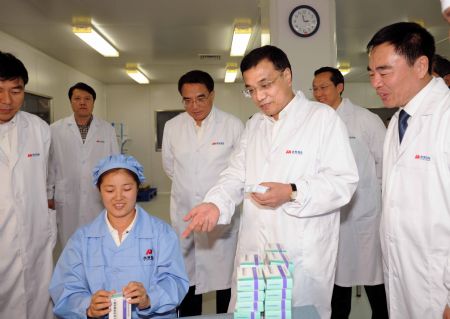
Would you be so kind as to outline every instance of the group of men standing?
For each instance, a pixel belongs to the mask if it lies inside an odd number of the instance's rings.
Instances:
[[[244,254],[262,253],[267,242],[279,242],[285,246],[294,264],[293,306],[313,304],[322,318],[347,318],[350,311],[350,286],[365,285],[374,318],[414,318],[450,318],[450,93],[443,80],[431,76],[431,65],[435,50],[434,40],[430,33],[416,23],[396,23],[378,31],[367,46],[369,57],[368,69],[371,83],[386,107],[401,107],[391,120],[383,145],[385,130],[380,120],[365,110],[340,97],[345,85],[334,68],[317,69],[313,83],[314,97],[332,107],[336,112],[317,103],[308,101],[301,92],[294,94],[292,88],[292,71],[286,55],[277,47],[267,46],[252,50],[241,62],[241,70],[246,88],[244,92],[262,110],[248,121],[239,143],[231,155],[227,167],[199,205],[193,208],[184,219],[189,223],[182,236],[211,231],[218,225],[228,224],[233,216],[235,206],[243,201],[243,209],[236,253],[236,264]],[[264,193],[243,193],[246,185],[262,184],[270,189]],[[233,310],[235,293],[233,293],[229,310]],[[380,204],[383,208],[380,222]]]
[[[450,93],[444,82],[430,75],[435,42],[427,30],[414,23],[398,23],[380,29],[368,44],[370,81],[386,107],[401,107],[392,119],[387,132],[377,116],[341,97],[345,81],[338,70],[328,67],[317,69],[313,81],[313,96],[320,103],[309,101],[301,92],[293,93],[292,70],[288,57],[277,47],[265,46],[249,52],[240,63],[245,86],[244,93],[261,109],[244,125],[236,118],[214,106],[214,82],[208,73],[193,70],[180,77],[178,88],[186,112],[167,122],[164,132],[162,152],[164,170],[172,181],[170,208],[171,221],[179,236],[191,287],[180,308],[181,316],[201,314],[201,293],[217,290],[217,313],[234,309],[236,281],[235,269],[241,257],[247,254],[262,254],[268,242],[282,243],[294,264],[293,306],[314,305],[321,318],[349,318],[352,286],[364,284],[375,318],[406,318],[450,318]],[[56,239],[55,214],[48,208],[56,208],[61,244],[65,243],[77,227],[93,219],[102,209],[100,201],[89,182],[91,167],[102,157],[119,152],[112,126],[92,115],[96,91],[80,82],[68,91],[74,114],[49,126],[36,117],[20,111],[28,76],[24,65],[11,54],[0,53],[0,230],[0,276],[4,289],[0,289],[0,317],[31,318],[51,318],[51,305],[47,289],[52,267],[52,251]],[[261,184],[269,189],[264,193],[244,192],[246,187]]]

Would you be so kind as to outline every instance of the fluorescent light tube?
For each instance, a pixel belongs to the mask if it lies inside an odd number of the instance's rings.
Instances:
[[[140,70],[136,69],[127,69],[126,71],[129,76],[134,80],[140,84],[148,84],[149,82],[149,80]]]
[[[119,52],[108,42],[91,26],[73,26],[72,31],[76,35],[94,49],[101,54],[106,57],[119,57]]]
[[[252,30],[251,27],[235,26],[233,34],[232,44],[231,47],[230,56],[244,56],[248,43],[250,39]]]

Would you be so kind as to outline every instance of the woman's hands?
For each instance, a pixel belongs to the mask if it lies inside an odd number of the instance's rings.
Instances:
[[[91,302],[86,312],[87,316],[96,318],[97,317],[101,317],[108,314],[110,312],[111,300],[111,296],[116,292],[113,290],[111,291],[99,290],[91,297]]]
[[[86,312],[87,316],[95,318],[104,316],[110,313],[111,301],[111,296],[117,292],[115,290],[109,291],[103,290],[99,290],[91,297],[91,302]],[[150,307],[151,305],[149,297],[142,283],[133,281],[128,283],[128,285],[123,288],[122,292],[124,297],[128,303],[137,305],[138,309],[145,309]]]
[[[150,307],[151,305],[150,300],[145,288],[142,283],[131,281],[133,282],[129,282],[127,286],[123,288],[123,295],[126,300],[131,304],[136,304],[139,309],[145,309]]]

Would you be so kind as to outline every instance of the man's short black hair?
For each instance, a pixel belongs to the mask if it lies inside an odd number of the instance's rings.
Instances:
[[[334,84],[336,86],[341,83],[344,84],[344,77],[340,71],[339,70],[339,69],[327,66],[317,69],[314,73],[314,76],[317,76],[319,74],[329,72],[331,73],[331,77],[330,79]]]
[[[28,73],[23,63],[12,54],[0,51],[0,81],[10,80],[14,80],[19,78],[23,80],[25,86],[28,82]]]
[[[443,57],[437,54],[435,54],[433,58],[433,72],[437,73],[442,78],[449,74],[450,74],[450,61]]]
[[[393,45],[396,53],[400,55],[404,56],[409,66],[412,66],[419,57],[426,56],[429,61],[429,66],[428,73],[432,74],[432,60],[435,53],[435,42],[433,36],[424,28],[417,23],[409,22],[399,22],[387,26],[378,31],[369,42],[367,45],[367,50],[369,54],[375,47],[385,43]]]
[[[208,91],[208,92],[212,92],[214,89],[214,81],[212,77],[206,72],[199,70],[192,70],[181,76],[178,82],[178,90],[181,95],[182,86],[185,84],[201,84],[205,85]]]
[[[266,59],[273,63],[276,70],[283,71],[287,68],[289,68],[292,76],[292,70],[291,65],[287,56],[284,51],[283,51],[277,47],[269,45],[265,45],[265,46],[258,48],[252,50],[245,56],[241,62],[240,67],[241,73],[245,73],[244,72],[260,63],[261,61]]]
[[[85,91],[92,95],[94,102],[96,99],[96,93],[94,89],[90,86],[82,82],[78,82],[69,89],[68,94],[69,100],[71,100],[73,93],[74,90],[77,89]]]

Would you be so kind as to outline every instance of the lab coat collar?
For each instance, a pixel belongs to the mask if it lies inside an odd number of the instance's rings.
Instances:
[[[206,118],[202,121],[202,125],[203,129],[206,129],[211,122],[216,121],[217,117],[216,114],[216,110],[215,105],[213,105],[210,112]],[[186,112],[186,116],[188,117],[190,122],[195,126],[196,124],[195,120]]]
[[[133,228],[130,232],[128,236],[133,236],[137,238],[153,238],[153,226],[147,218],[142,218],[142,214],[148,214],[138,205],[136,205],[136,219],[135,224]],[[91,224],[87,225],[86,233],[86,237],[101,237],[110,236],[108,227],[105,221],[104,215],[106,212],[104,209],[94,220]]]
[[[23,111],[18,111],[11,121],[16,121],[17,133],[17,152],[12,152],[11,155],[11,163],[12,163],[14,167],[18,160],[22,155],[24,151],[24,147],[26,143],[26,137],[30,135],[25,132],[29,129],[28,128],[29,124],[27,120],[23,115]]]
[[[433,113],[441,104],[445,96],[449,92],[448,89],[444,83],[439,81],[434,77],[414,98],[405,105],[404,109],[411,117],[408,124],[408,128],[399,149],[399,155],[400,157],[412,142],[413,142],[424,126],[423,124],[430,119]],[[401,109],[393,116],[392,120],[396,121],[396,128],[398,125],[398,115]],[[397,142],[398,140],[398,132],[397,134]]]
[[[279,112],[278,116],[278,120],[276,120],[271,116],[266,115],[262,111],[261,113],[263,116],[263,118],[272,122],[282,121],[289,117],[290,115],[289,114],[293,113],[292,109],[295,109],[295,105],[299,99],[303,96],[304,97],[302,92],[298,91],[294,96],[292,100]]]
[[[285,107],[280,113],[279,118],[277,122],[282,121],[280,129],[281,134],[277,134],[277,135],[273,141],[271,147],[272,152],[276,152],[281,145],[285,145],[284,142],[292,137],[295,129],[296,131],[302,124],[306,118],[305,111],[306,113],[305,103],[309,103],[309,102],[301,91],[298,91],[293,98]],[[264,115],[264,118],[267,120],[274,121],[271,117]]]
[[[351,101],[347,98],[342,98],[341,102],[336,111],[340,116],[344,116],[345,117],[352,114],[352,107],[353,105]]]
[[[81,144],[83,143],[79,129],[77,124],[75,120],[74,114],[73,114],[67,118],[66,117],[65,122],[69,127],[73,134],[78,137],[78,139]],[[92,114],[92,118],[90,126],[86,138],[85,143],[87,143],[91,137],[95,132],[100,124],[99,120],[93,115]]]

